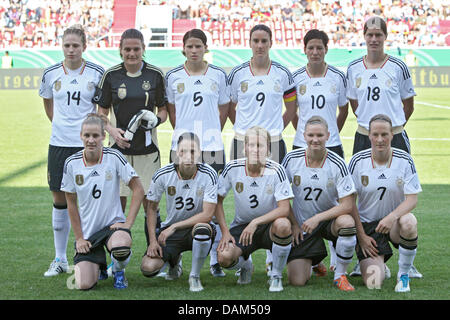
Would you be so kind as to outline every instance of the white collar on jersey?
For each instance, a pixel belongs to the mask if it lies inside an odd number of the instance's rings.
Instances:
[[[135,73],[131,73],[127,71],[127,76],[135,78],[133,77],[139,77],[142,73],[142,71],[144,64],[143,60],[141,63],[141,66],[139,70]]]

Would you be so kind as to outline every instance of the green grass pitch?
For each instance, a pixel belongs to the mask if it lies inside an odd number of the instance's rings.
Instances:
[[[370,290],[364,287],[361,278],[349,278],[356,288],[354,293],[343,293],[332,287],[332,276],[329,272],[325,278],[312,278],[306,286],[301,288],[289,286],[284,275],[284,291],[280,293],[269,293],[265,271],[265,254],[262,249],[253,254],[255,269],[252,282],[249,286],[237,286],[234,272],[228,271],[225,278],[215,279],[209,273],[209,260],[205,264],[201,276],[205,291],[194,294],[189,292],[188,280],[191,252],[183,254],[184,272],[180,280],[166,281],[160,278],[149,279],[142,276],[139,270],[141,258],[145,250],[145,238],[143,230],[144,216],[142,208],[133,229],[133,257],[126,270],[129,286],[128,290],[118,291],[113,288],[111,279],[100,282],[94,290],[83,292],[68,289],[73,273],[47,279],[43,275],[54,255],[51,221],[52,200],[46,181],[46,160],[51,126],[45,115],[42,102],[36,91],[1,91],[0,100],[1,109],[0,126],[3,131],[0,147],[2,154],[0,158],[0,262],[0,300],[19,299],[161,299],[165,300],[192,299],[251,299],[271,300],[324,299],[450,299],[450,283],[447,268],[450,262],[448,246],[450,242],[448,212],[450,205],[450,91],[446,89],[417,89],[415,111],[406,128],[411,140],[413,157],[415,161],[423,189],[417,207],[414,211],[419,223],[419,245],[415,265],[424,275],[424,279],[413,279],[411,283],[412,293],[397,295],[394,291],[398,255],[396,250],[388,264],[394,277],[385,281],[382,290]],[[356,122],[351,110],[342,132],[346,161],[350,158]],[[163,165],[167,164],[172,130],[167,121],[159,127],[159,141]],[[228,154],[232,135],[232,125],[228,122],[223,133],[225,147]],[[294,130],[291,125],[283,132],[289,151],[292,145]],[[229,222],[233,213],[232,196],[228,196],[225,203]],[[68,249],[69,262],[73,254],[73,234],[71,233]],[[350,271],[356,261],[355,257],[348,270]],[[328,267],[328,256],[324,262]]]

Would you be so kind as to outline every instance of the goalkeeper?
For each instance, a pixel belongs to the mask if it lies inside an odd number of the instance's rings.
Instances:
[[[106,71],[96,90],[93,101],[99,105],[99,113],[108,116],[111,106],[113,111],[111,122],[106,125],[105,129],[113,140],[112,148],[116,148],[124,154],[141,179],[144,189],[148,190],[154,172],[160,168],[160,156],[157,143],[155,128],[167,118],[165,87],[163,74],[160,69],[144,61],[143,56],[145,52],[145,47],[142,33],[135,29],[128,29],[122,34],[120,42],[120,55],[123,62]],[[125,210],[127,197],[131,195],[131,191],[125,184],[121,184],[120,189],[121,202],[123,210]],[[144,199],[144,209],[146,210],[147,203]],[[113,115],[116,122],[114,126]]]

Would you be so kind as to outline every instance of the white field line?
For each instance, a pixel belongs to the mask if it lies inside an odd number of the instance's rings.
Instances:
[[[419,101],[415,101],[415,104],[418,104],[426,106],[433,107],[437,108],[450,110],[450,107],[448,106],[433,104],[425,102]]]

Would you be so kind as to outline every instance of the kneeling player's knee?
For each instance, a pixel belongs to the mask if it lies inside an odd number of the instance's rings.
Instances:
[[[77,279],[77,276],[76,279],[76,285],[77,289],[85,291],[92,289],[96,286],[97,282],[96,279],[94,279],[86,277],[82,277]]]
[[[198,223],[193,227],[192,232],[192,236],[194,240],[201,241],[207,241],[211,239],[213,235],[213,231],[211,226],[207,223]]]
[[[336,218],[335,222],[338,229],[338,230],[342,228],[350,228],[355,227],[355,222],[352,216],[347,214],[343,215],[342,215]]]
[[[157,275],[160,271],[164,263],[162,259],[153,259],[146,256],[143,260],[141,264],[141,272],[144,276],[149,277],[153,277]]]
[[[413,237],[417,235],[417,220],[413,214],[410,213],[403,216],[399,219],[400,229],[401,236],[406,237]]]
[[[114,247],[111,249],[111,253],[114,258],[118,261],[124,261],[130,256],[131,252],[131,248],[127,246],[121,246],[119,247]]]
[[[278,218],[273,222],[271,230],[272,234],[281,237],[286,237],[291,235],[291,224],[288,218]]]

